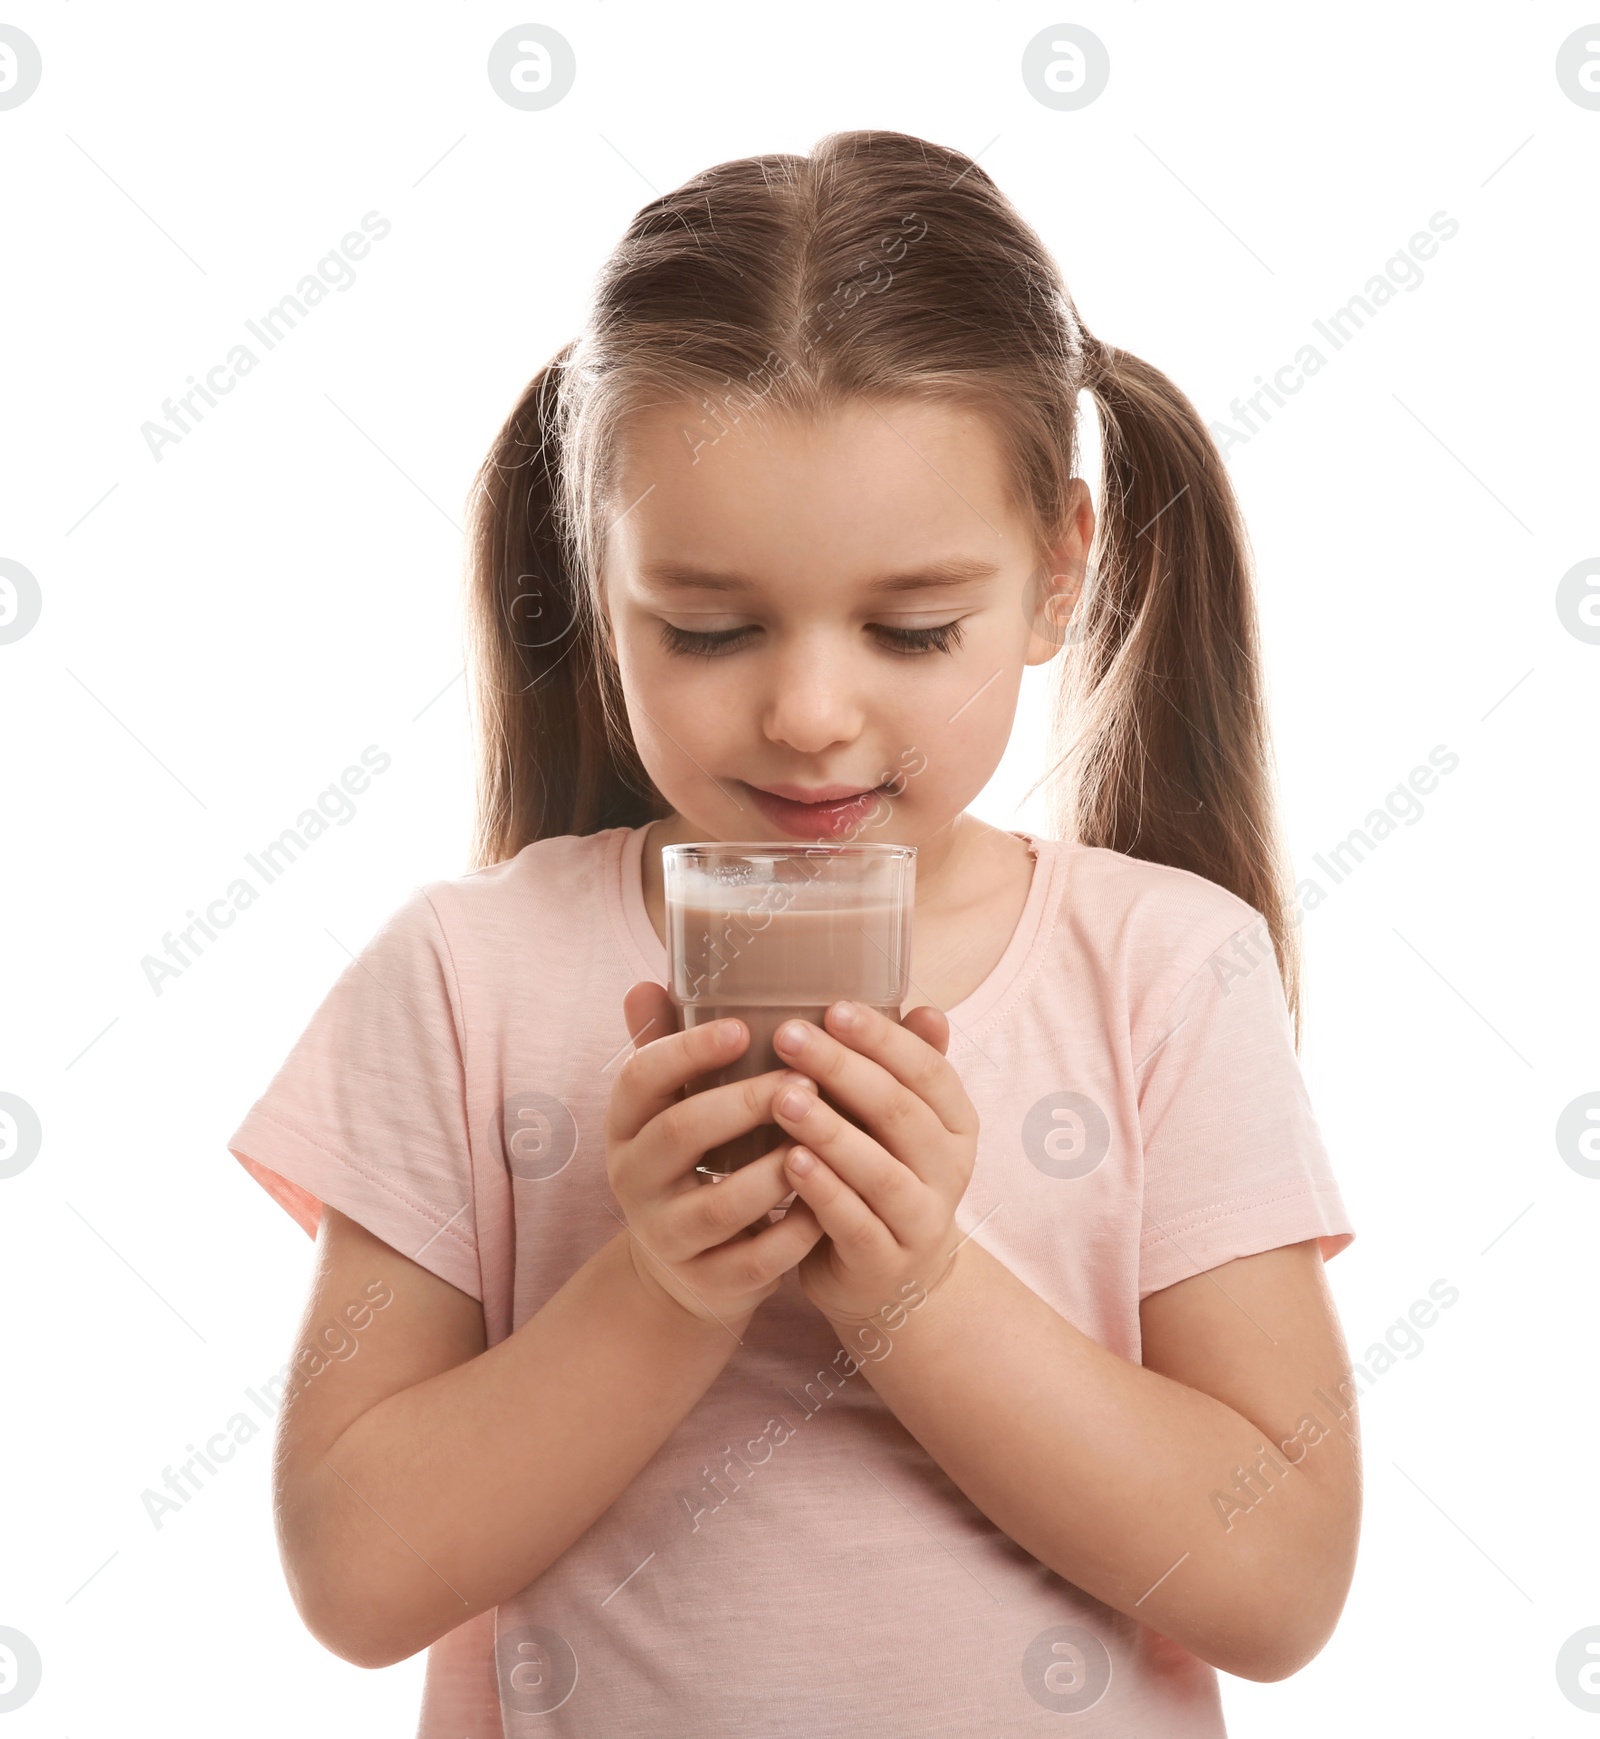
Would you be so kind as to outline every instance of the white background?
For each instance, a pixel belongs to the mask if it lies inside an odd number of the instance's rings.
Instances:
[[[1283,804],[1302,876],[1441,743],[1460,766],[1306,921],[1309,1088],[1358,1236],[1328,1270],[1356,1358],[1440,1278],[1461,1295],[1362,1403],[1368,1482],[1361,1563],[1338,1634],[1298,1677],[1272,1686],[1223,1679],[1233,1735],[1600,1733],[1556,1688],[1557,1648],[1599,1618],[1594,1277],[1600,1186],[1562,1162],[1553,1135],[1560,1110],[1600,1085],[1595,999],[1596,701],[1600,656],[1557,619],[1556,582],[1596,548],[1596,189],[1600,116],[1562,94],[1555,51],[1590,15],[1558,5],[1204,9],[1146,0],[1057,11],[1007,3],[940,15],[907,3],[810,10],[712,5],[126,7],[74,2],[7,7],[44,56],[38,92],[0,118],[4,324],[1,553],[38,577],[40,623],[0,655],[7,844],[0,1086],[34,1106],[45,1130],[38,1161],[0,1184],[0,1305],[8,1331],[0,1617],[42,1650],[44,1685],[3,1734],[411,1732],[424,1658],[367,1674],[323,1652],[298,1623],[274,1553],[266,1430],[158,1532],[139,1499],[289,1356],[312,1246],[224,1147],[348,958],[416,884],[464,870],[472,793],[458,602],[468,481],[524,381],[579,328],[590,280],[640,204],[712,163],[878,125],[974,153],[1056,253],[1088,326],[1168,371],[1211,420],[1280,365],[1440,210],[1460,232],[1269,424],[1227,454],[1254,539]],[[374,742],[394,761],[338,826],[158,998],[139,966]],[[335,293],[158,464],[139,431],[373,209],[394,227]],[[513,110],[488,85],[488,45],[529,19],[559,29],[578,55],[574,90],[549,112]],[[1048,110],[1021,83],[1023,45],[1064,19],[1093,29],[1112,57],[1107,91],[1080,112]],[[1014,826],[1044,743],[1037,684],[980,813]]]

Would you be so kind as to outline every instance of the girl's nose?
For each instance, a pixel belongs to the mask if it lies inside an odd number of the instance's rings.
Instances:
[[[781,661],[772,673],[773,685],[764,707],[763,730],[767,739],[811,756],[856,739],[865,725],[858,687],[846,660],[814,645]]]

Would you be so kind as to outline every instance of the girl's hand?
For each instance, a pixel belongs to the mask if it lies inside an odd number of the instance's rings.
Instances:
[[[780,1055],[814,1079],[861,1127],[804,1088],[779,1089],[773,1100],[774,1121],[796,1139],[785,1166],[798,1196],[783,1224],[807,1219],[828,1237],[805,1257],[798,1272],[803,1292],[831,1322],[862,1323],[901,1300],[906,1281],[931,1291],[950,1273],[955,1247],[964,1240],[953,1218],[975,1166],[978,1117],[954,1069],[944,1057],[950,1028],[943,1014],[930,1006],[915,1008],[899,1025],[867,1006],[840,1001],[826,1010],[825,1029],[797,1019],[779,1028],[775,1043]]]
[[[806,1076],[784,1069],[684,1096],[687,1082],[726,1066],[749,1046],[745,1023],[727,1019],[681,1033],[675,1007],[663,986],[641,981],[624,996],[624,1017],[638,1047],[623,1065],[613,1088],[605,1124],[608,1178],[626,1216],[631,1254],[642,1284],[703,1321],[721,1323],[738,1334],[755,1310],[823,1234],[807,1216],[762,1227],[754,1225],[794,1192],[782,1164],[789,1142],[716,1182],[705,1182],[692,1171],[709,1149],[774,1120],[771,1107],[774,1093],[797,1082],[813,1087]]]

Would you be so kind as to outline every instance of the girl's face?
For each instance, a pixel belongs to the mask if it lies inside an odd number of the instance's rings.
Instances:
[[[719,437],[696,413],[663,408],[630,428],[615,519],[605,545],[603,602],[635,742],[644,766],[682,821],[669,830],[685,839],[875,841],[930,846],[987,783],[1006,746],[1024,665],[1046,661],[1064,638],[1039,612],[1061,621],[1076,599],[1093,524],[1086,485],[1075,481],[1065,537],[1041,565],[1031,528],[1008,502],[999,438],[985,417],[951,405],[902,400],[855,404],[820,423],[747,415]]]

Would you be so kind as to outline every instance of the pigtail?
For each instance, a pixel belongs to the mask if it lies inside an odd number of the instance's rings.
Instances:
[[[1248,538],[1224,462],[1191,401],[1165,375],[1137,357],[1084,335],[1084,381],[1099,409],[1102,438],[1102,502],[1096,551],[1061,689],[1063,740],[1071,743],[1058,785],[1064,836],[1184,869],[1224,886],[1264,915],[1274,944],[1298,1043],[1300,1031],[1300,963],[1288,857],[1278,835]]]
[[[536,839],[640,824],[663,811],[623,726],[619,729],[601,691],[610,671],[587,590],[574,582],[574,563],[558,520],[561,453],[559,435],[561,371],[575,347],[570,343],[534,376],[499,432],[474,482],[469,533],[469,652],[478,717],[477,819],[471,857],[475,867],[501,862]]]

